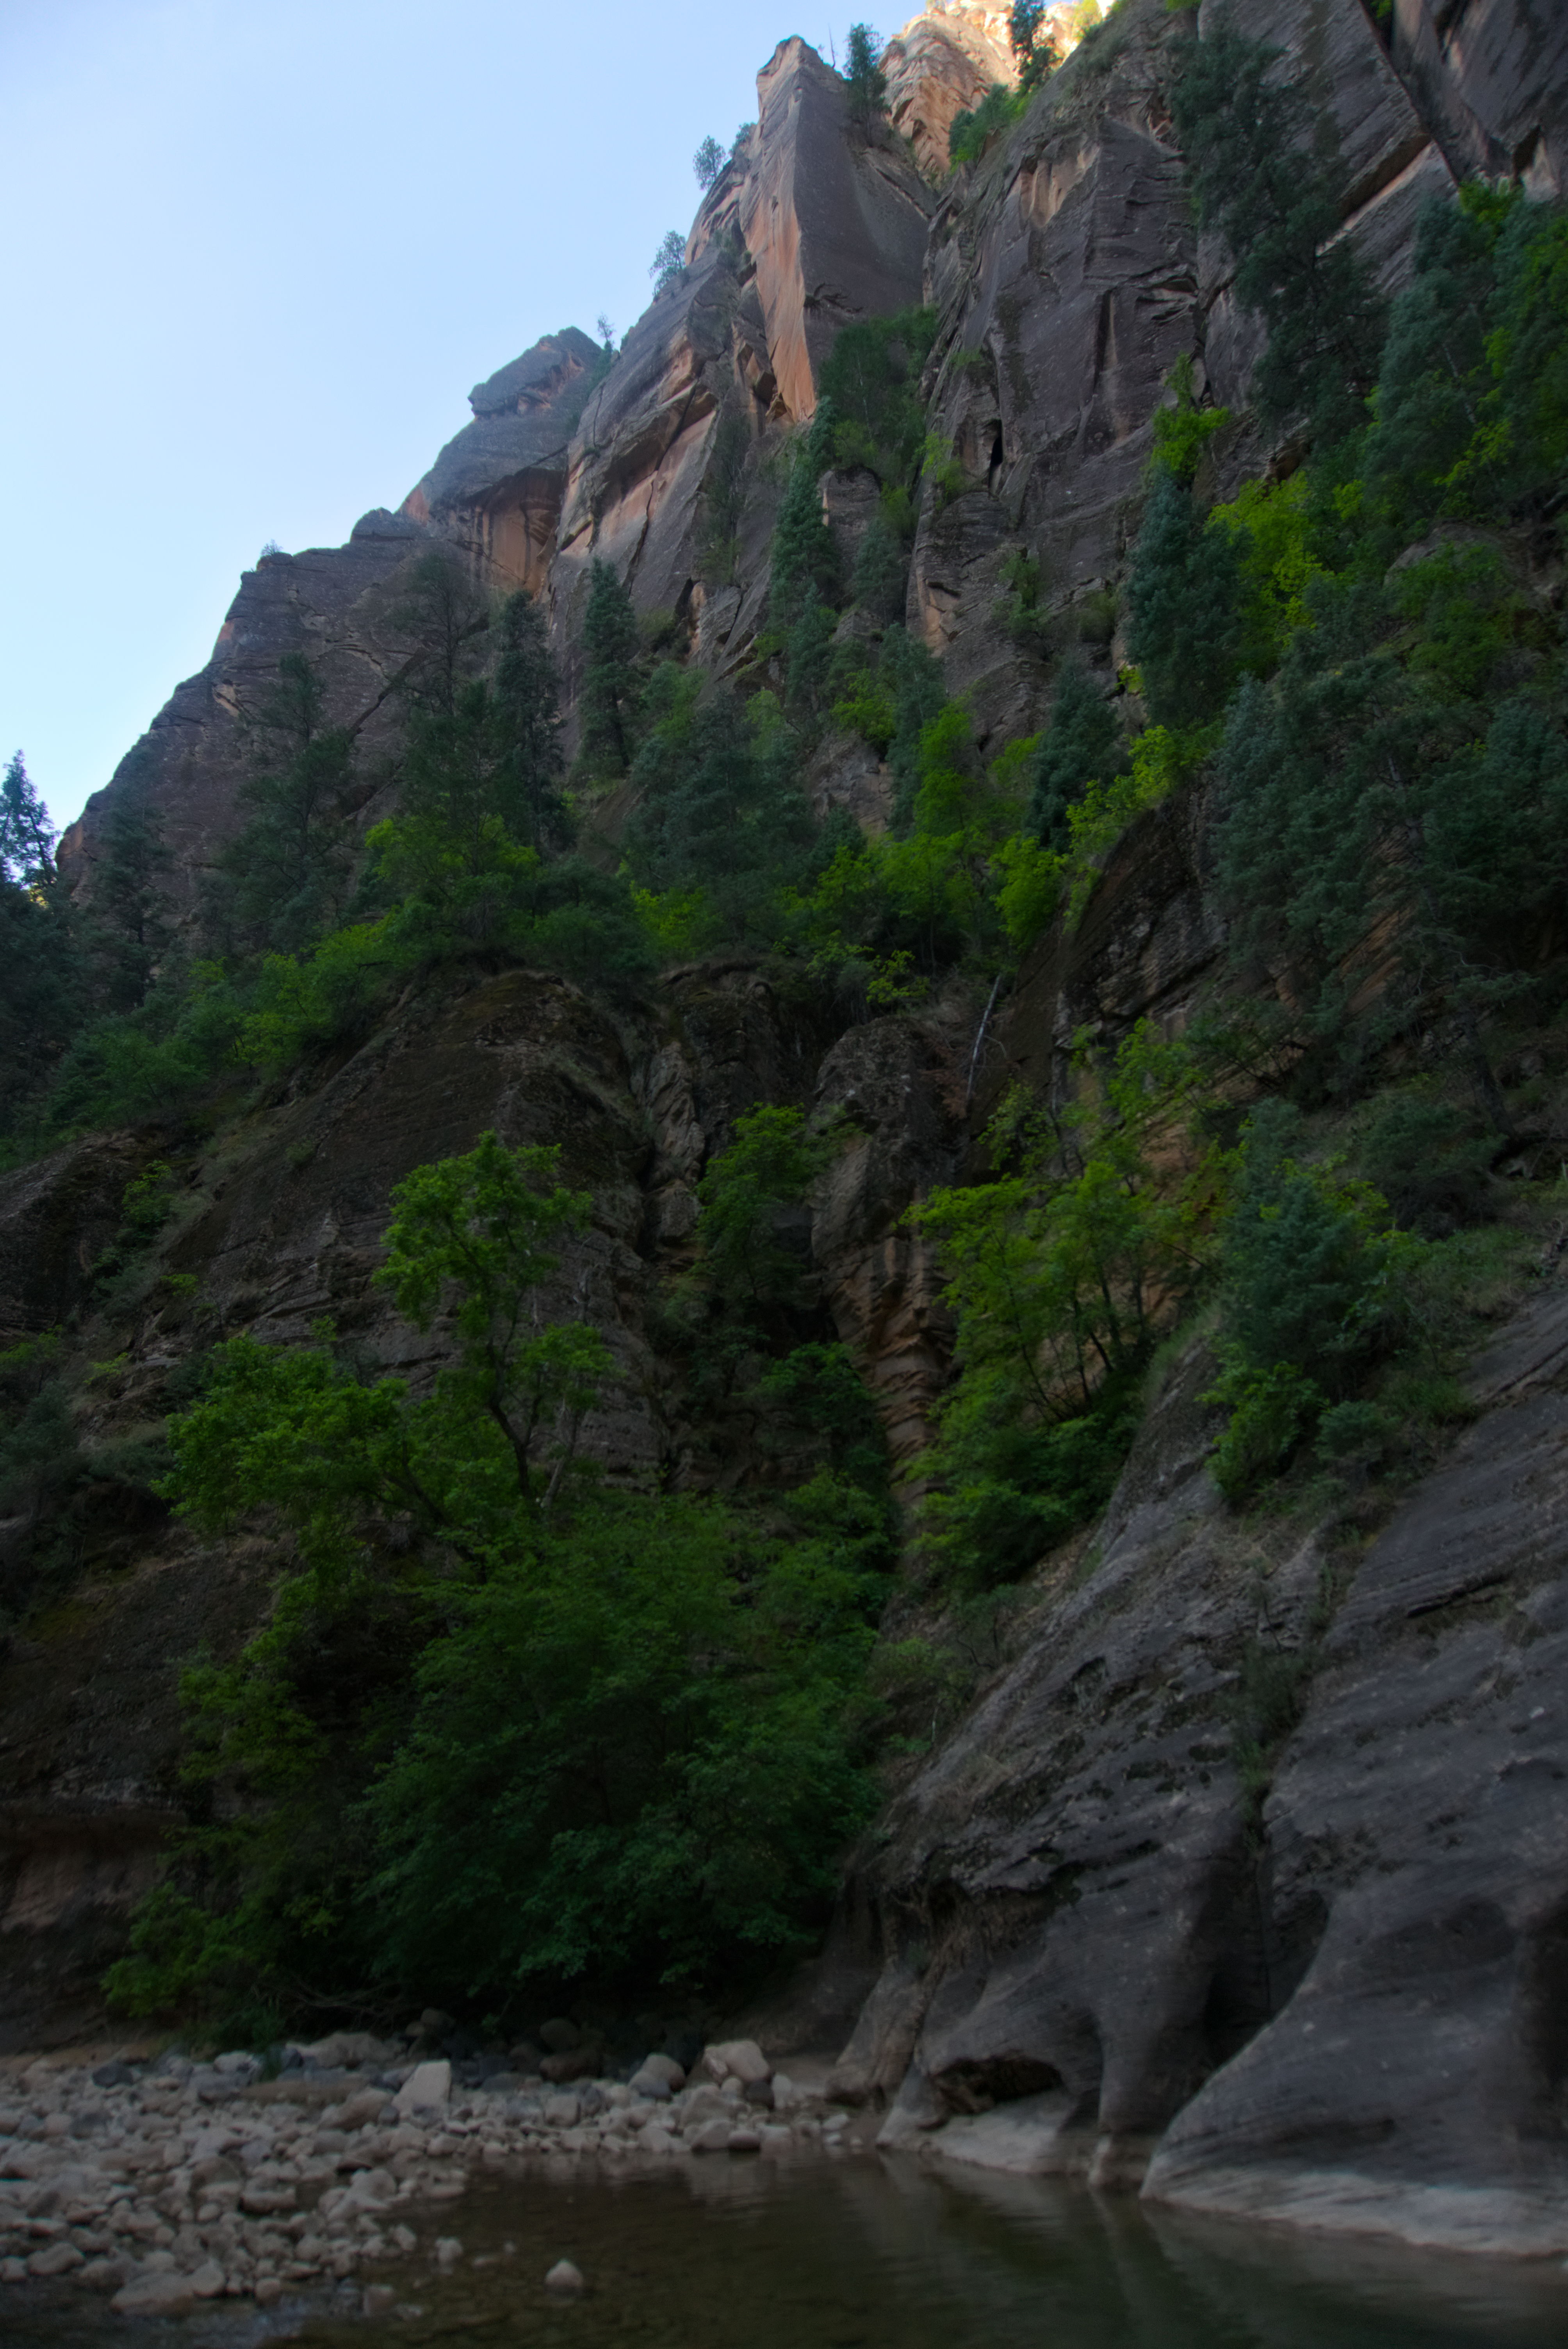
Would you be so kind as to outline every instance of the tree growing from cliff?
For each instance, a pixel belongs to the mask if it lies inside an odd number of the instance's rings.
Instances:
[[[1059,59],[1054,40],[1048,34],[1042,40],[1041,30],[1046,13],[1044,0],[1013,0],[1008,24],[1009,44],[1018,70],[1020,88],[1026,92],[1034,90],[1050,75]]]
[[[635,614],[628,593],[610,564],[596,555],[591,564],[583,636],[584,671],[582,697],[582,754],[592,768],[619,774],[628,768],[634,745],[634,722],[643,684],[636,665],[639,644]]]
[[[512,830],[537,852],[565,833],[568,816],[558,787],[563,771],[558,683],[543,612],[532,595],[521,589],[506,599],[496,624],[499,651],[492,695],[500,745],[499,782],[500,812]]]
[[[44,885],[53,879],[56,834],[46,807],[28,775],[21,750],[9,759],[0,781],[0,877],[23,886]]]
[[[656,296],[679,281],[686,272],[686,240],[674,229],[665,233],[649,266],[649,275],[655,282],[655,293]]]
[[[325,724],[325,689],[318,672],[303,652],[283,655],[275,682],[261,698],[249,726],[260,769],[247,780],[239,795],[248,819],[237,838],[220,854],[206,898],[206,924],[216,944],[243,951],[296,947],[326,927],[346,901],[352,849],[346,824],[353,776],[354,736],[350,730]]]
[[[484,639],[490,624],[490,606],[463,565],[451,554],[436,549],[418,560],[406,594],[391,618],[411,642],[399,681],[409,706],[449,719],[455,712],[461,687],[477,674],[483,657]]]
[[[1062,853],[1070,845],[1068,809],[1081,801],[1091,781],[1108,781],[1126,765],[1126,745],[1114,711],[1080,661],[1068,660],[1059,673],[1051,715],[1037,753],[1026,821],[1029,831],[1043,845]]]
[[[699,185],[705,191],[712,186],[724,169],[727,160],[726,151],[713,136],[709,135],[703,140],[693,157],[693,170]]]
[[[1208,1254],[1207,1231],[1223,1176],[1214,1147],[1181,1139],[1203,1097],[1200,1073],[1182,1047],[1166,1044],[1148,1021],[1135,1029],[1113,1059],[1099,1061],[1079,1040],[1077,1098],[1066,1113],[1041,1113],[1020,1090],[1008,1097],[986,1137],[999,1175],[989,1183],[934,1191],[917,1215],[921,1227],[936,1243],[948,1280],[944,1297],[956,1318],[959,1378],[944,1406],[925,1531],[934,1555],[960,1580],[986,1585],[1016,1577],[1104,1501],[1138,1419],[1134,1380],[1177,1296],[1190,1286]]]
[[[1232,533],[1206,526],[1207,515],[1190,487],[1173,472],[1161,467],[1155,476],[1134,553],[1128,587],[1130,648],[1140,675],[1147,709],[1157,724],[1183,728],[1216,719],[1236,681],[1246,646],[1246,598],[1239,550]]]
[[[1221,230],[1236,258],[1236,297],[1264,318],[1270,339],[1253,374],[1253,400],[1271,426],[1305,419],[1317,437],[1333,440],[1365,421],[1365,401],[1377,374],[1384,313],[1355,244],[1341,235],[1343,172],[1298,81],[1280,77],[1281,52],[1243,36],[1229,11],[1222,11],[1202,37],[1185,44],[1185,61],[1172,88],[1172,112],[1204,223]]]
[[[866,130],[886,111],[887,79],[881,65],[882,47],[880,36],[866,23],[856,23],[850,27],[844,77],[848,90],[851,119]]]

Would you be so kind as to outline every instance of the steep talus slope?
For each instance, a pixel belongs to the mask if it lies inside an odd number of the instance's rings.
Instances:
[[[1567,1847],[1563,1292],[1554,1278],[1474,1374],[1480,1417],[1369,1546],[1306,1513],[1244,1526],[1209,1479],[1211,1358],[1196,1347],[1169,1372],[1101,1525],[1032,1592],[1019,1651],[901,1791],[854,1868],[830,1967],[876,1982],[839,2065],[845,2091],[888,2103],[887,2142],[1003,2168],[1072,2168],[1192,2207],[1508,2250],[1568,2249]],[[574,329],[547,338],[471,395],[475,414],[398,512],[367,515],[346,549],[266,558],[245,579],[210,667],[181,688],[109,789],[156,804],[187,894],[233,826],[249,759],[242,728],[286,650],[308,649],[376,775],[398,669],[400,583],[431,545],[457,546],[483,583],[542,593],[571,703],[590,562],[612,562],[640,612],[689,623],[694,659],[722,675],[754,653],[783,469],[841,325],[927,300],[938,312],[926,422],[960,472],[921,501],[905,617],[968,700],[983,746],[1035,728],[1048,706],[1043,657],[999,620],[1006,561],[1027,551],[1052,629],[1106,679],[1128,657],[1119,593],[1166,378],[1189,357],[1199,391],[1242,409],[1260,343],[1218,239],[1198,236],[1164,96],[1175,51],[1210,21],[1130,0],[977,164],[937,189],[889,134],[851,125],[843,84],[802,41],[786,40],[758,77],[759,116],[702,202],[681,273],[633,328],[612,366]],[[700,1481],[707,1471],[647,1309],[692,1239],[700,1174],[741,1112],[760,1100],[839,1112],[843,1145],[814,1198],[810,1248],[820,1295],[876,1396],[896,1461],[921,1451],[951,1351],[939,1266],[904,1210],[934,1185],[978,1171],[974,1139],[1008,1083],[1053,1092],[1074,1033],[1185,1024],[1222,954],[1202,803],[1190,795],[1144,813],[1114,847],[1076,931],[1044,938],[984,1030],[967,999],[867,1019],[740,956],[680,969],[612,1010],[560,978],[513,969],[400,1010],[359,1050],[280,1092],[213,1143],[182,1136],[169,1269],[199,1274],[205,1319],[165,1285],[121,1318],[93,1319],[93,1272],[146,1138],[98,1137],[0,1184],[0,1330],[35,1332],[78,1309],[104,1342],[96,1434],[152,1426],[196,1345],[237,1330],[296,1339],[329,1312],[370,1363],[428,1378],[434,1346],[398,1321],[372,1279],[393,1185],[492,1124],[510,1141],[552,1141],[596,1207],[552,1299],[603,1328],[621,1375],[585,1442],[612,1479]],[[159,1512],[119,1539],[89,1518],[83,1580],[0,1661],[1,2033],[75,2029],[175,1810],[175,1662],[201,1641],[229,1653],[265,1609],[262,1546],[201,1547]],[[1345,222],[1387,288],[1407,269],[1418,203],[1478,166],[1562,186],[1562,33],[1537,0],[1398,1],[1387,43],[1357,0],[1241,0],[1241,23],[1299,66],[1343,167]],[[952,7],[907,27],[889,62],[892,118],[928,168],[955,110],[999,78],[1001,12]],[[750,450],[733,560],[720,580],[703,552],[717,425],[743,417]],[[812,792],[885,816],[887,771],[830,736]],[[827,475],[822,497],[846,545],[873,509],[871,475]],[[1275,458],[1244,421],[1215,450],[1231,483]],[[73,852],[89,865],[109,794],[84,818]]]

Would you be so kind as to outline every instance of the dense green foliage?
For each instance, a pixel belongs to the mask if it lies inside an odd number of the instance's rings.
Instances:
[[[939,1438],[928,1463],[936,1485],[925,1509],[926,1537],[934,1555],[963,1582],[983,1586],[1016,1577],[1104,1502],[1138,1418],[1138,1377],[1162,1324],[1203,1266],[1223,1174],[1214,1145],[1192,1138],[1179,1174],[1161,1164],[1187,1138],[1202,1097],[1197,1067],[1143,1023],[1110,1061],[1099,1061],[1079,1040],[1079,1092],[1069,1109],[1043,1114],[1022,1094],[1010,1095],[986,1140],[999,1173],[981,1185],[934,1191],[918,1213],[922,1228],[937,1239],[950,1278],[945,1299],[955,1318],[958,1378],[942,1413]]]
[[[552,1151],[505,1149],[490,1134],[467,1157],[418,1170],[397,1191],[382,1279],[410,1319],[438,1332],[446,1360],[428,1394],[391,1377],[363,1383],[323,1329],[312,1348],[273,1349],[240,1337],[216,1350],[203,1395],[171,1423],[171,1495],[194,1525],[214,1530],[257,1514],[275,1529],[279,1573],[271,1623],[231,1666],[196,1665],[186,1676],[196,1812],[170,1879],[146,1907],[110,1988],[134,2012],[189,2002],[254,2023],[318,2000],[435,1997],[496,2014],[572,1982],[699,1987],[744,1974],[799,1945],[826,1910],[838,1852],[868,1809],[863,1681],[888,1541],[879,1446],[842,1443],[868,1414],[837,1348],[790,1346],[787,1282],[758,1237],[822,1158],[792,1112],[748,1123],[706,1190],[704,1244],[716,1297],[774,1319],[776,1411],[795,1418],[820,1466],[767,1509],[605,1494],[573,1473],[581,1421],[617,1372],[590,1326],[542,1318],[540,1297],[592,1203],[556,1184]]]
[[[438,553],[408,575],[386,765],[325,672],[294,653],[246,711],[243,818],[191,926],[176,932],[151,799],[127,777],[79,906],[63,896],[47,819],[18,756],[0,786],[0,1115],[17,1151],[91,1124],[209,1116],[365,1040],[411,992],[521,962],[614,994],[696,957],[745,950],[811,1019],[909,1015],[954,1111],[971,1099],[990,1012],[1041,933],[1069,934],[1130,827],[1169,825],[1225,922],[1225,1027],[1174,1043],[1149,1025],[1076,1038],[1045,1104],[1014,1092],[986,1131],[987,1175],[936,1190],[914,1213],[954,1317],[955,1371],[922,1464],[918,1554],[939,1604],[979,1605],[1094,1516],[1120,1469],[1160,1341],[1198,1310],[1216,1350],[1219,1483],[1243,1506],[1293,1463],[1353,1476],[1397,1443],[1402,1370],[1429,1340],[1445,1250],[1499,1209],[1494,1167],[1558,1154],[1509,1069],[1513,1038],[1563,1010],[1568,703],[1557,574],[1568,438],[1568,220],[1510,189],[1477,188],[1423,220],[1412,279],[1382,323],[1338,224],[1336,176],[1277,61],[1222,19],[1181,53],[1173,102],[1202,219],[1224,233],[1268,336],[1257,400],[1295,469],[1216,501],[1239,440],[1183,363],[1171,371],[1125,585],[1054,580],[1028,544],[1000,541],[989,576],[1040,730],[992,740],[903,618],[918,518],[988,490],[926,413],[937,319],[923,309],[848,326],[823,366],[811,426],[779,434],[738,390],[713,421],[698,510],[696,567],[710,592],[739,580],[743,533],[776,501],[764,626],[717,676],[691,657],[699,598],[652,614],[603,555],[591,560],[577,610],[579,750],[569,776],[544,614],[525,594],[493,606]],[[840,1139],[777,1104],[741,1113],[701,1179],[696,1246],[650,1311],[649,1334],[689,1444],[680,1495],[607,1492],[584,1464],[593,1414],[624,1372],[561,1275],[592,1211],[541,1153],[482,1141],[399,1190],[381,1279],[439,1359],[428,1384],[370,1376],[326,1325],[308,1348],[222,1344],[173,1424],[170,1497],[200,1529],[247,1523],[273,1545],[273,1618],[237,1661],[189,1672],[191,1829],[114,1987],[140,2012],[191,2001],[232,2018],[432,2000],[500,2017],[569,1983],[727,1985],[807,1942],[827,1909],[838,1853],[872,1806],[878,1719],[869,1661],[893,1544],[878,1418],[822,1308],[807,1204]],[[0,1359],[0,1510],[57,1508],[87,1473],[57,1340]],[[1025,80],[954,123],[954,160],[977,160],[1049,67],[1038,5],[1020,3],[1011,26]],[[811,811],[850,734],[872,746],[892,778],[887,831]],[[885,98],[873,35],[854,27],[848,81],[868,138]],[[838,471],[872,509],[853,548],[829,517]],[[144,1199],[99,1271],[101,1295],[131,1277]],[[1017,360],[943,351],[943,380]],[[664,287],[685,261],[673,235],[655,265]]]

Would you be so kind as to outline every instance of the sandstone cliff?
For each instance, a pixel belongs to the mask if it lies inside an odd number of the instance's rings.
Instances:
[[[1288,1521],[1275,1544],[1240,1534],[1206,1474],[1208,1363],[1195,1350],[1170,1375],[1102,1525],[1035,1593],[1022,1648],[899,1795],[848,1889],[835,1963],[867,1999],[840,2064],[845,2090],[888,2104],[887,2142],[1008,2168],[1071,2167],[1197,2207],[1514,2251],[1565,2250],[1568,1745],[1561,1511],[1564,1308],[1555,1276],[1475,1370],[1476,1424],[1368,1546],[1341,1522]],[[1126,0],[978,164],[945,177],[947,125],[1008,70],[1002,12],[952,4],[907,26],[888,58],[892,129],[857,130],[840,79],[802,40],[786,40],[759,74],[758,126],[703,199],[680,274],[630,331],[612,364],[575,329],[549,336],[471,394],[474,416],[397,512],[366,515],[345,549],[267,556],[243,581],[208,668],[181,688],[70,841],[84,888],[115,796],[143,792],[160,813],[185,900],[237,822],[249,715],[284,651],[307,648],[365,750],[366,822],[390,803],[400,582],[431,545],[455,546],[484,585],[531,587],[546,600],[570,698],[588,563],[609,559],[642,611],[685,625],[699,665],[733,669],[763,626],[779,453],[815,409],[817,372],[841,324],[927,301],[938,314],[926,416],[963,477],[921,503],[905,617],[970,702],[982,744],[1033,729],[1049,707],[1046,666],[995,622],[1006,560],[1034,558],[1050,626],[1105,675],[1127,657],[1118,605],[1158,408],[1178,358],[1217,401],[1243,409],[1258,327],[1234,303],[1231,256],[1195,230],[1166,99],[1172,56],[1206,21]],[[949,1346],[935,1269],[903,1210],[965,1164],[985,1109],[1014,1077],[1048,1092],[1075,1029],[1184,1022],[1220,956],[1200,806],[1171,804],[1123,836],[1073,937],[1044,940],[983,1039],[966,998],[860,1022],[744,959],[671,974],[635,1006],[609,1008],[562,980],[515,970],[399,1011],[362,1048],[211,1134],[180,1133],[167,1268],[201,1273],[206,1319],[166,1287],[87,1328],[109,1366],[94,1392],[94,1436],[128,1442],[157,1422],[196,1342],[243,1329],[295,1337],[328,1309],[376,1365],[428,1370],[428,1350],[369,1285],[392,1185],[493,1123],[508,1141],[556,1141],[597,1202],[594,1226],[560,1276],[607,1332],[622,1381],[586,1433],[606,1471],[629,1482],[703,1473],[648,1326],[647,1303],[693,1230],[695,1183],[739,1111],[760,1100],[841,1110],[850,1142],[815,1203],[811,1250],[827,1307],[877,1394],[896,1457],[918,1453]],[[200,1546],[151,1502],[134,1526],[85,1514],[77,1587],[0,1661],[1,2031],[75,2030],[175,1808],[175,1660],[198,1641],[232,1648],[266,1603],[253,1557]],[[1387,37],[1357,0],[1242,0],[1241,21],[1302,68],[1344,170],[1344,222],[1387,288],[1400,281],[1420,202],[1479,168],[1562,189],[1567,65],[1558,12],[1521,0],[1455,11],[1399,0]],[[82,1143],[0,1184],[0,1330],[36,1333],[81,1309],[127,1179],[155,1148],[132,1134]],[[753,452],[731,575],[705,580],[699,538],[717,419],[741,414]],[[886,777],[838,746],[823,753],[818,802],[884,808]],[[1243,424],[1218,451],[1235,481],[1274,455]],[[830,476],[822,494],[837,527],[854,528],[865,485]]]

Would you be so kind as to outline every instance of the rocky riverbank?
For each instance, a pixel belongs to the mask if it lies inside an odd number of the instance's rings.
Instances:
[[[634,2165],[706,2157],[797,2158],[835,2151],[855,2141],[853,2117],[820,2094],[824,2064],[799,2062],[794,2075],[773,2067],[752,2041],[709,2045],[687,2075],[671,2056],[653,2055],[614,2075],[557,2082],[503,2071],[467,2086],[448,2058],[388,2064],[377,2050],[353,2064],[305,2061],[269,2081],[254,2057],[236,2051],[204,2064],[167,2054],[151,2062],[15,2059],[0,2072],[0,2283],[58,2278],[110,2296],[119,2313],[172,2314],[222,2296],[253,2298],[263,2306],[315,2280],[347,2281],[420,2251],[445,2265],[459,2256],[449,2210],[476,2179],[547,2155]]]

